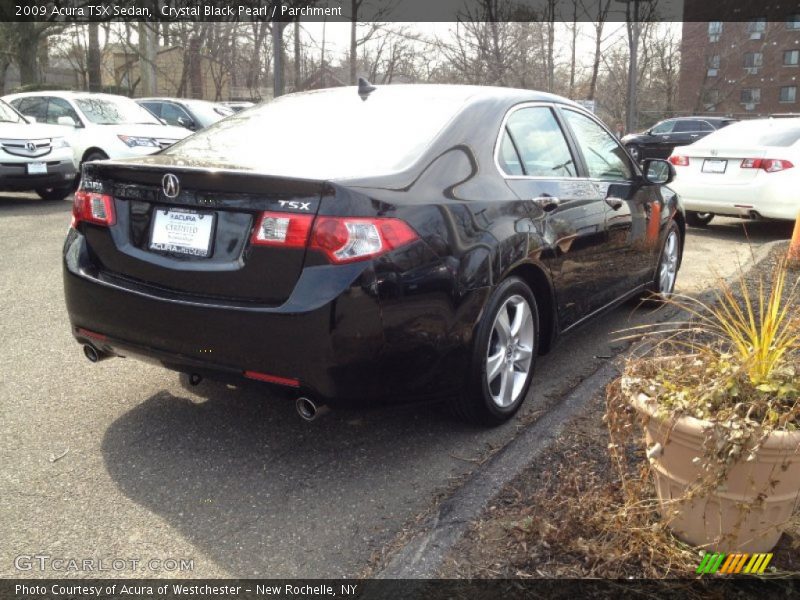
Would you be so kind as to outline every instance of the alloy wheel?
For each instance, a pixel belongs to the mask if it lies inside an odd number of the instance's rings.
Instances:
[[[486,358],[486,381],[492,401],[501,408],[509,407],[517,401],[524,387],[530,373],[533,358],[534,338],[534,325],[532,311],[527,301],[521,295],[512,295],[501,306],[495,318],[488,346]]]
[[[668,296],[673,292],[678,268],[679,245],[678,240],[678,233],[672,229],[668,235],[662,255],[662,258],[659,270],[659,291],[662,296]]]

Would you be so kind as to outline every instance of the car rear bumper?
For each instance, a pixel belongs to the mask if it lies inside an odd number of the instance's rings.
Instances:
[[[170,295],[99,271],[89,261],[83,236],[71,229],[65,246],[64,281],[66,303],[75,339],[110,354],[144,359],[174,370],[227,380],[245,378],[245,372],[254,372],[287,381],[283,386],[330,404],[364,404],[378,400],[393,401],[423,400],[451,393],[463,381],[471,338],[451,324],[466,318],[477,319],[487,291],[478,289],[457,315],[446,302],[437,303],[436,308],[443,313],[428,330],[407,331],[403,318],[391,318],[399,312],[391,307],[387,313],[392,325],[386,327],[378,293],[373,295],[374,275],[368,263],[306,268],[297,287],[318,292],[301,298],[295,294],[279,307],[214,302]],[[417,323],[421,318],[412,312],[408,319]]]
[[[785,181],[779,182],[776,176],[775,181],[760,182],[756,181],[741,185],[722,185],[689,181],[676,180],[669,186],[674,188],[682,199],[685,209],[689,211],[706,212],[723,215],[752,218],[759,217],[774,219],[795,220],[800,209],[800,201],[791,185]],[[780,174],[768,174],[772,177]]]
[[[27,174],[27,163],[0,163],[0,189],[11,191],[18,191],[52,187],[65,187],[73,184],[77,173],[74,163],[70,160],[67,161],[47,161],[47,174],[31,175]]]

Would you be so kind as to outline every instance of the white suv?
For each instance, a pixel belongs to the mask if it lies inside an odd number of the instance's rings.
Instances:
[[[34,190],[44,200],[62,200],[73,191],[77,168],[73,150],[65,138],[64,128],[30,123],[9,105],[0,100],[0,190],[10,191]]]
[[[191,134],[186,128],[166,125],[132,100],[123,96],[82,92],[67,92],[40,91],[6,95],[2,98],[27,117],[32,117],[38,121],[60,126],[72,146],[78,163],[94,160],[137,157],[154,153]]]

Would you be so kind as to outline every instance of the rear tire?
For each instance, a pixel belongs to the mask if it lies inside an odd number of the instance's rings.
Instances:
[[[687,225],[700,228],[707,227],[714,217],[714,213],[706,213],[694,211],[686,211],[686,221]]]
[[[539,343],[539,321],[537,304],[531,291],[524,281],[516,277],[510,277],[499,284],[488,300],[485,311],[476,331],[466,388],[461,395],[451,401],[451,405],[457,416],[465,421],[485,427],[497,426],[509,420],[520,408],[530,387]]]
[[[670,298],[674,290],[681,259],[681,236],[680,229],[675,221],[671,221],[667,233],[661,252],[652,288],[653,294],[648,298],[656,303],[662,303]]]
[[[74,190],[72,186],[68,186],[64,187],[38,188],[35,191],[43,201],[58,201],[63,200],[68,196],[73,193]]]

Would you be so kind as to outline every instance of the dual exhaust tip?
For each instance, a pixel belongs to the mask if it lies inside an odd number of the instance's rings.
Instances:
[[[301,396],[296,399],[295,404],[296,410],[299,416],[305,421],[310,422],[327,413],[329,409],[328,405],[320,404],[307,397]],[[90,362],[96,363],[111,357],[111,355],[100,351],[90,344],[83,345],[83,353]],[[198,384],[202,381],[202,376],[195,374],[190,374],[190,384],[194,386]]]

